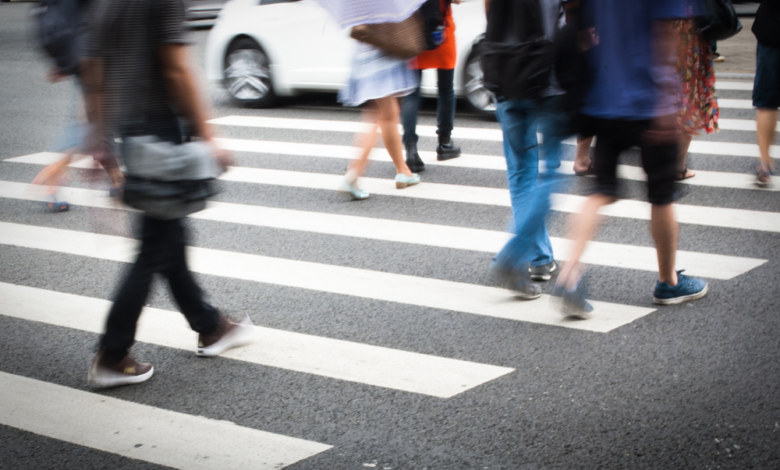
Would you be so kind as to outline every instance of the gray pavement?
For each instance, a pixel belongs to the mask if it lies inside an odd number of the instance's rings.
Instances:
[[[334,446],[288,467],[292,470],[351,469],[426,469],[755,468],[780,469],[780,306],[775,282],[780,275],[779,232],[720,227],[709,219],[702,224],[681,224],[680,250],[766,260],[762,265],[730,280],[709,279],[711,293],[695,303],[657,309],[639,319],[605,333],[477,315],[405,302],[405,291],[394,301],[332,293],[207,274],[197,275],[211,301],[236,317],[247,313],[258,326],[366,345],[511,368],[515,371],[445,399],[226,358],[203,360],[188,351],[146,342],[136,343],[133,354],[155,365],[156,375],[143,385],[96,392],[85,384],[97,333],[9,316],[10,306],[0,298],[0,373],[33,379],[149,407],[234,423],[242,427]],[[496,286],[487,272],[491,253],[269,227],[190,219],[194,247],[336,266],[481,286]],[[45,63],[32,46],[26,4],[0,4],[0,160],[52,150],[73,99],[71,84],[48,84],[44,79]],[[329,190],[252,183],[220,182],[219,202],[496,231],[504,231],[511,215],[507,207],[377,195],[364,202],[352,202]],[[64,253],[62,248],[36,249],[0,243],[0,282],[109,301],[126,264]],[[77,442],[80,437],[33,433],[11,426],[0,416],[0,468],[159,468],[154,464]],[[40,201],[0,198],[0,221],[34,228],[49,227],[80,233],[131,236],[137,222],[124,211],[74,205],[68,213],[46,214]],[[357,112],[338,108],[332,95],[296,97],[273,109],[236,109],[218,87],[205,84],[216,114],[358,122]],[[652,307],[653,272],[595,265],[589,268],[590,298],[631,307]],[[778,216],[780,192],[689,185],[682,205],[755,211],[754,218]],[[343,174],[347,159],[235,152],[235,166],[332,175]],[[223,137],[350,146],[350,133],[226,127],[219,127]],[[503,171],[429,166],[422,182],[506,189]],[[644,247],[652,246],[646,221],[625,217],[607,217],[598,241]],[[749,178],[751,157],[692,153],[690,167]],[[743,19],[744,32],[718,45],[731,72],[750,72],[747,59],[749,27]],[[0,182],[29,183],[41,166],[0,161]],[[73,169],[68,186],[104,191],[108,184],[92,171]],[[725,130],[696,140],[754,144],[754,132]],[[501,157],[500,142],[461,140],[465,153]],[[459,111],[455,126],[498,129],[497,123]],[[169,310],[177,309],[160,282],[146,305]],[[192,31],[194,59],[202,65],[207,29]],[[390,181],[394,172],[390,163],[374,162],[366,176]],[[563,237],[567,213],[554,212],[549,223],[550,236]],[[641,182],[622,180],[625,199],[644,200]],[[586,195],[592,181],[572,178],[564,193]],[[752,120],[752,110],[722,108],[721,119]],[[718,90],[719,99],[750,99],[750,91]],[[436,125],[429,101],[419,124]],[[421,136],[421,150],[433,151],[435,139]],[[623,164],[638,165],[636,152],[628,152]],[[520,315],[534,304],[515,301]],[[573,160],[573,147],[566,147],[564,159]]]

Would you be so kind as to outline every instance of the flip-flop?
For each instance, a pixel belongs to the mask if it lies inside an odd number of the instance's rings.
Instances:
[[[691,178],[695,176],[695,174],[693,175],[688,176],[688,169],[687,165],[686,165],[683,170],[677,172],[676,175],[676,181],[680,181]]]
[[[592,160],[588,167],[585,171],[576,171],[574,172],[576,176],[584,176],[595,175],[595,170]]]
[[[46,207],[49,212],[55,213],[64,212],[69,210],[69,204],[64,201],[57,201],[56,199],[52,198],[50,202],[46,202]]]

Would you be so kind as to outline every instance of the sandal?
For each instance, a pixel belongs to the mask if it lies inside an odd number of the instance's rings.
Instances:
[[[688,176],[688,173],[689,169],[686,164],[683,169],[684,170],[678,171],[676,173],[676,181],[679,181],[691,178],[695,176],[695,174]]]
[[[591,161],[589,165],[586,170],[582,171],[577,171],[575,170],[574,172],[576,176],[587,176],[594,175],[596,174],[594,164],[592,160]]]

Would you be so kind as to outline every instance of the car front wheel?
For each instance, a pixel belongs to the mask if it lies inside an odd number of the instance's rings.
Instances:
[[[468,58],[463,72],[464,76],[464,93],[467,104],[474,111],[479,114],[486,116],[494,116],[496,108],[496,100],[495,95],[484,87],[483,75],[477,45],[472,50]]]
[[[232,99],[238,103],[246,106],[261,107],[268,107],[275,101],[270,72],[270,64],[267,56],[256,42],[247,38],[243,38],[234,42],[229,48],[225,57],[224,80],[225,86]]]

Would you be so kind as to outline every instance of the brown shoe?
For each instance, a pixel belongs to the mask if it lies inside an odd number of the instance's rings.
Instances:
[[[231,322],[221,314],[218,327],[213,333],[206,335],[200,333],[197,351],[198,356],[210,357],[218,355],[227,350],[248,344],[252,341],[252,337],[254,332],[252,323],[248,316],[239,323],[235,323]]]
[[[154,370],[152,365],[147,363],[139,363],[128,354],[120,361],[113,365],[106,362],[102,352],[97,354],[94,359],[88,375],[88,381],[90,385],[102,388],[141,383],[151,378],[153,374]]]

